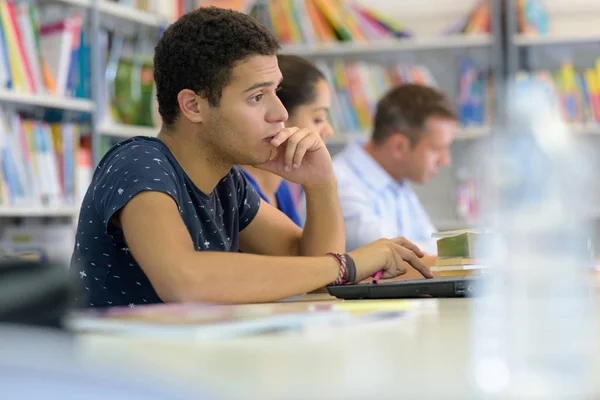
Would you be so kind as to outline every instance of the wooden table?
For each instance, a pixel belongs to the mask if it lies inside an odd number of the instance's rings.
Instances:
[[[457,399],[482,398],[472,395],[467,382],[471,331],[470,308],[474,301],[470,299],[428,299],[424,300],[409,300],[411,310],[402,318],[369,326],[325,329],[309,332],[196,342],[115,337],[88,334],[79,336],[80,355],[88,362],[106,362],[126,368],[143,368],[169,384],[194,390],[207,389],[231,399]],[[298,300],[310,305],[339,301],[325,295],[306,295]]]

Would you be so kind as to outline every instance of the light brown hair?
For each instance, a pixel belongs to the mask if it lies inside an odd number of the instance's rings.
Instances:
[[[419,141],[425,128],[428,118],[433,117],[439,117],[457,120],[457,116],[447,97],[440,91],[431,87],[412,83],[397,86],[386,93],[379,101],[376,108],[372,138],[375,143],[381,144],[393,134],[400,133],[408,137],[413,145]]]

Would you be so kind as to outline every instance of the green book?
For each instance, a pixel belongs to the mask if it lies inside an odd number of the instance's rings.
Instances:
[[[437,243],[438,257],[443,258],[458,257],[471,258],[475,257],[476,242],[482,238],[483,234],[469,233],[461,233],[461,234],[445,237],[438,240]]]

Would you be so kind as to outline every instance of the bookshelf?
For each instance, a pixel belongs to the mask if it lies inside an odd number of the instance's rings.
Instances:
[[[492,43],[492,39],[490,35],[480,34],[478,35],[450,35],[441,37],[409,38],[357,43],[349,42],[324,43],[315,45],[298,44],[286,45],[282,46],[281,54],[292,54],[305,57],[322,57],[379,54],[394,53],[412,51],[476,48],[489,47]]]
[[[0,209],[0,217],[7,218],[36,217],[47,217],[51,218],[60,217],[66,217],[71,218],[75,216],[79,213],[79,207],[70,207],[66,206],[62,207],[42,207],[44,206],[26,207],[20,206],[10,207],[2,206]]]
[[[495,33],[480,33],[461,34],[453,33],[362,41],[303,44],[283,44],[282,53],[299,55],[316,60],[337,59],[356,61],[367,59],[377,63],[379,57],[396,57],[400,54],[411,56],[416,53],[442,53],[488,51],[493,48],[497,40]],[[99,76],[104,74],[103,67],[99,68],[94,64],[91,69],[93,86],[90,98],[76,98],[36,93],[19,93],[0,89],[0,105],[5,104],[19,108],[47,110],[51,109],[69,112],[68,116],[89,115],[91,119],[83,117],[90,125],[89,133],[91,137],[89,150],[92,155],[92,169],[108,140],[115,141],[139,135],[148,136],[155,136],[159,128],[132,125],[105,118],[110,112],[105,109],[103,88],[95,86]],[[118,32],[127,27],[129,36],[133,32],[144,32],[147,38],[153,37],[145,33],[158,32],[173,19],[157,12],[139,10],[118,2],[105,0],[53,0],[53,4],[65,5],[65,10],[78,10],[84,14],[85,27],[91,32],[89,55],[92,61],[107,59],[110,49],[100,49],[103,44],[100,31]],[[77,207],[32,207],[0,206],[0,218],[17,217],[72,217],[77,214]],[[487,136],[490,132],[489,127],[485,124],[478,126],[464,127],[457,136],[457,141],[466,141]],[[340,129],[338,134],[328,140],[328,144],[336,146],[344,145],[351,141],[365,136],[357,132]],[[188,0],[186,9],[192,9],[194,3]]]
[[[0,15],[12,14],[29,17],[13,19],[10,31],[2,31],[3,40],[12,42],[2,52],[0,59],[0,119],[2,126],[0,146],[3,152],[3,169],[0,173],[0,230],[4,231],[14,219],[40,218],[58,224],[67,219],[74,223],[79,210],[79,201],[90,179],[93,166],[94,136],[103,135],[120,137],[154,133],[155,129],[115,124],[100,124],[101,93],[90,86],[103,71],[94,68],[94,54],[99,45],[97,31],[114,29],[115,22],[124,26],[158,31],[176,17],[165,14],[166,4],[175,4],[175,1],[155,3],[147,7],[157,7],[156,12],[135,9],[127,5],[105,0],[53,0],[34,7],[26,1],[6,1],[0,9]],[[47,35],[55,34],[56,30],[43,30],[58,22],[74,28],[60,30],[61,41],[45,42]],[[69,52],[58,48],[49,50],[50,43],[71,47]],[[69,74],[60,76],[67,66]],[[183,6],[184,0],[177,0],[178,6]],[[53,56],[62,53],[61,59]],[[35,40],[41,42],[36,48]],[[11,153],[8,159],[6,151]]]
[[[548,46],[558,45],[575,44],[596,43],[600,43],[600,33],[574,32],[570,34],[562,34],[556,33],[548,34],[543,36],[519,34],[515,35],[513,40],[515,45],[521,47]]]
[[[32,106],[69,111],[82,112],[92,112],[95,106],[94,102],[90,100],[67,98],[59,96],[34,94],[18,93],[8,90],[0,90],[0,103],[21,105],[24,106]]]

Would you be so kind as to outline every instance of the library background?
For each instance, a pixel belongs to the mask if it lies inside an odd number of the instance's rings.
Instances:
[[[464,1],[436,0],[433,8],[430,1],[398,0],[199,0],[1,0],[0,7],[0,248],[5,252],[42,250],[50,257],[69,260],[81,200],[90,180],[93,169],[107,149],[118,141],[136,135],[156,135],[160,125],[152,78],[152,57],[155,44],[165,27],[183,13],[203,5],[216,5],[241,10],[257,18],[276,34],[283,46],[283,53],[300,55],[315,61],[326,75],[335,93],[330,118],[336,133],[326,142],[334,154],[346,144],[369,133],[375,101],[393,84],[415,82],[437,86],[450,96],[459,111],[462,127],[453,146],[453,165],[427,184],[416,189],[437,228],[443,230],[467,227],[478,220],[481,172],[471,163],[482,142],[491,135],[497,119],[500,91],[496,84],[512,77],[532,75],[548,81],[564,97],[573,100],[563,113],[574,134],[592,146],[600,146],[600,107],[597,98],[600,82],[600,3],[592,0],[504,0]],[[600,219],[600,210],[591,210],[589,218]],[[600,188],[590,191],[596,198]]]

